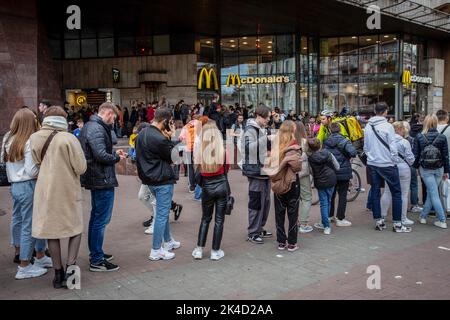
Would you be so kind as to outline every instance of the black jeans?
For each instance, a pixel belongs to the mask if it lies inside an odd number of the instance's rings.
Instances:
[[[297,244],[298,230],[299,201],[300,195],[300,183],[298,178],[292,185],[290,190],[286,194],[280,195],[274,195],[275,213],[276,224],[277,232],[277,241],[284,244],[287,240],[289,244],[293,245]],[[285,227],[285,218],[287,212],[289,224],[288,236],[286,236]]]
[[[212,218],[215,207],[215,221],[212,250],[219,250],[220,248],[222,238],[228,192],[228,186],[226,178],[223,174],[219,176],[211,177],[203,177],[202,196],[202,213],[203,213],[198,236],[198,247],[205,247],[206,243],[209,226]]]
[[[334,217],[335,213],[335,200],[337,193],[339,197],[337,209],[337,219],[341,220],[345,219],[345,215],[347,203],[347,196],[349,185],[349,180],[345,180],[341,181],[338,181],[333,194],[332,197],[330,213],[330,217]]]

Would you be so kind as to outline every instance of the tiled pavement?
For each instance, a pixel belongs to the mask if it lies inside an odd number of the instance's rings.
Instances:
[[[51,285],[53,270],[41,278],[18,281],[14,280],[16,265],[12,263],[13,249],[9,247],[9,229],[10,215],[0,216],[0,299],[432,299],[450,299],[450,251],[438,247],[450,248],[450,230],[442,230],[432,226],[415,225],[412,234],[396,234],[391,231],[374,232],[371,217],[364,208],[366,194],[361,194],[355,203],[348,204],[348,218],[355,224],[349,228],[333,228],[330,237],[316,231],[299,237],[300,250],[293,253],[277,251],[275,239],[271,239],[263,245],[254,245],[245,241],[247,220],[246,205],[247,200],[246,181],[239,171],[233,171],[230,179],[237,202],[232,215],[226,219],[222,248],[227,253],[223,260],[215,262],[209,260],[193,261],[191,253],[195,245],[201,215],[200,204],[192,200],[192,195],[187,192],[186,181],[184,177],[176,187],[175,200],[183,204],[184,208],[180,220],[171,224],[173,236],[183,244],[173,261],[151,262],[148,258],[151,242],[151,236],[144,235],[141,223],[149,214],[136,198],[140,183],[136,177],[119,176],[120,187],[116,191],[116,200],[112,221],[107,230],[105,245],[106,252],[114,254],[116,263],[122,268],[116,273],[93,273],[88,271],[87,235],[84,235],[78,262],[81,268],[81,290],[54,290]],[[366,272],[368,265],[378,265],[381,270],[381,290],[368,290],[366,284],[369,276]],[[10,212],[11,202],[8,190],[0,187],[0,207]],[[85,226],[88,222],[90,195],[84,192]],[[314,205],[311,216],[312,223],[319,221],[319,207]],[[274,231],[273,205],[267,228]],[[212,231],[211,227],[208,242],[208,255],[210,247]]]

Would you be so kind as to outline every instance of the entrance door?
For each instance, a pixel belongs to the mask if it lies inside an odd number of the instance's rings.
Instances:
[[[146,101],[147,103],[151,103],[154,101],[159,101],[160,96],[159,91],[160,93],[159,87],[160,89],[160,84],[158,83],[146,83],[145,86],[145,95]]]

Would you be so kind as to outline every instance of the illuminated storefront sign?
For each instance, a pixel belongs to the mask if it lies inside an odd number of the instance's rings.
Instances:
[[[268,84],[285,83],[289,83],[290,81],[290,77],[288,76],[248,76],[242,77],[238,74],[229,74],[227,78],[226,85],[227,87],[234,86],[240,87],[241,85],[246,84]]]
[[[76,104],[79,106],[84,106],[86,104],[87,100],[86,101],[86,96],[82,95],[81,95],[77,97],[76,100]]]
[[[427,84],[431,84],[433,83],[433,79],[430,77],[424,77],[416,75],[411,75],[411,73],[409,70],[405,70],[403,73],[402,78],[402,83],[408,88],[414,83]]]
[[[203,67],[200,72],[198,76],[198,90],[202,90],[205,89],[209,90],[212,89],[212,82],[214,82],[214,90],[219,90],[219,85],[216,73],[214,69],[209,67],[209,71],[206,67]]]

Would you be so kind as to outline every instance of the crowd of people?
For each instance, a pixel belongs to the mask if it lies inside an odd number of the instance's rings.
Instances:
[[[367,209],[372,211],[375,230],[382,231],[387,228],[387,212],[392,206],[392,230],[397,233],[410,233],[415,222],[408,217],[408,212],[420,213],[418,223],[427,224],[429,214],[435,214],[435,227],[447,228],[447,206],[443,190],[449,173],[449,157],[450,129],[448,112],[442,110],[430,115],[415,115],[408,121],[388,122],[388,106],[381,102],[374,106],[375,115],[367,121],[345,108],[339,113],[325,111],[315,118],[304,112],[297,116],[292,110],[287,113],[261,105],[254,108],[241,107],[237,104],[228,108],[220,104],[220,97],[216,96],[209,106],[186,104],[181,100],[172,108],[164,97],[158,102],[132,109],[130,118],[127,107],[123,110],[107,101],[94,110],[83,110],[78,113],[42,101],[35,113],[29,107],[18,110],[12,119],[10,130],[3,138],[0,160],[5,163],[13,202],[11,229],[11,244],[15,249],[14,263],[19,263],[16,280],[43,276],[51,266],[55,271],[53,286],[57,288],[67,287],[68,269],[76,263],[84,228],[82,206],[82,187],[91,192],[91,211],[88,225],[89,269],[94,272],[118,271],[119,266],[113,263],[114,256],[103,251],[105,231],[112,217],[115,188],[119,187],[114,165],[130,156],[136,164],[141,184],[136,196],[149,211],[150,219],[144,221],[145,233],[154,236],[148,259],[153,261],[173,259],[182,244],[176,240],[170,229],[170,212],[174,212],[174,221],[179,219],[183,206],[173,201],[174,189],[183,167],[188,181],[188,190],[201,205],[202,214],[199,222],[198,241],[192,248],[193,259],[202,260],[206,250],[209,225],[215,219],[210,260],[220,260],[226,255],[221,245],[226,216],[233,211],[233,186],[227,177],[231,166],[237,164],[248,181],[248,215],[247,240],[255,244],[262,244],[274,235],[265,227],[270,215],[272,193],[275,211],[277,249],[293,252],[299,249],[298,235],[318,229],[328,236],[332,231],[332,222],[337,227],[350,227],[353,223],[347,219],[347,194],[352,174],[352,159],[359,157],[366,166],[368,182],[371,186],[368,196]],[[310,219],[312,200],[311,178],[319,194],[321,221],[312,225]],[[130,148],[128,152],[113,147],[115,134],[130,137]],[[67,260],[63,265],[60,241],[69,237]],[[419,207],[418,177],[422,183],[423,208]],[[287,216],[288,230],[284,227]]]

